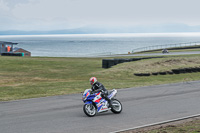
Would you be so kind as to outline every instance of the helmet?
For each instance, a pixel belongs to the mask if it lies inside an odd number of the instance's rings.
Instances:
[[[90,80],[90,84],[92,85],[97,82],[97,78],[95,77],[91,77]]]

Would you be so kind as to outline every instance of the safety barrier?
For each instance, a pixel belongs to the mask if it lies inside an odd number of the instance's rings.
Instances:
[[[164,58],[162,57],[145,57],[143,58],[128,58],[114,59],[103,59],[102,62],[102,68],[110,68],[115,65],[126,62],[138,61],[139,60],[145,59],[160,58]]]
[[[195,46],[199,46],[200,44],[200,42],[189,42],[187,43],[183,43],[171,44],[157,45],[150,46],[138,48],[137,49],[133,49],[132,52],[133,53],[139,52],[150,51],[162,49],[170,49],[168,48],[172,49],[173,47],[173,50],[179,49],[183,49],[194,48]]]
[[[200,72],[200,66],[196,67],[194,67],[184,68],[173,69],[170,71],[163,72],[159,72],[145,73],[134,73],[135,76],[146,76],[155,75],[153,76],[160,75],[175,74],[180,74],[189,73]]]
[[[1,56],[24,56],[24,53],[2,53]]]

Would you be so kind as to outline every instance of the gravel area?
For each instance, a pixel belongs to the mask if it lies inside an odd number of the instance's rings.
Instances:
[[[131,130],[119,132],[120,133],[147,133],[152,130],[156,129],[160,129],[170,127],[172,127],[181,126],[179,125],[183,126],[187,124],[188,123],[194,122],[198,120],[199,122],[200,118],[200,117],[194,117],[196,118],[191,118],[183,120],[172,122],[164,124],[157,125],[143,128],[135,129],[136,130]],[[165,133],[167,133],[166,131]]]

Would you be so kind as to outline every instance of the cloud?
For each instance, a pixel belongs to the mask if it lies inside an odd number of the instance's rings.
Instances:
[[[9,9],[8,5],[7,7],[7,2],[6,4],[4,0],[0,0],[0,12],[1,10],[0,14],[1,13],[4,11],[8,11]]]
[[[165,23],[184,23],[190,25],[200,25],[200,9],[198,6],[200,2],[199,0],[192,0],[188,1],[176,0],[135,0],[0,0],[0,23],[1,25],[0,30],[13,28],[15,29],[30,30],[36,29],[39,30],[43,30],[66,29],[87,26],[85,25],[108,26],[122,26],[153,25]]]
[[[5,5],[11,9],[20,4],[26,4],[38,1],[39,0],[0,0],[5,4],[7,4]]]

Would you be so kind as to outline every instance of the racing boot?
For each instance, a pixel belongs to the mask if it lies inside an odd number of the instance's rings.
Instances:
[[[105,98],[108,102],[109,105],[108,108],[112,108],[113,106],[112,105],[112,101],[106,96]]]
[[[112,108],[113,107],[112,102],[111,100],[108,102],[109,104],[108,108]]]

